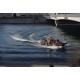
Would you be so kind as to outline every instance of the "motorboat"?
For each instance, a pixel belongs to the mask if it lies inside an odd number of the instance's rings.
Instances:
[[[43,39],[42,40],[40,45],[43,49],[44,48],[57,49],[62,48],[66,48],[64,47],[68,46],[70,45],[66,42],[62,42],[58,39],[56,40],[52,38],[48,37],[47,37]]]

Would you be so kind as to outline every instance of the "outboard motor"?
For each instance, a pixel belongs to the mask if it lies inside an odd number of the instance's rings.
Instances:
[[[64,45],[68,43],[62,43],[62,47],[66,46]]]

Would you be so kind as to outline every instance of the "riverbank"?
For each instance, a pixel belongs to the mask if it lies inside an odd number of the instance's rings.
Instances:
[[[0,24],[31,24],[34,23],[32,24],[39,23],[46,23],[47,22],[46,19],[34,19],[34,17],[13,17],[9,18],[0,18]]]
[[[45,24],[54,25],[55,27],[55,20],[52,19],[40,18],[35,19],[34,17],[12,17],[6,18],[2,17],[4,18],[0,18],[0,24]]]
[[[57,23],[57,26],[61,27],[62,26],[69,26],[73,25],[75,28],[75,24],[77,26],[80,26],[80,22],[74,21],[75,20],[64,19],[60,19],[55,21],[54,19],[41,18],[39,17],[40,18],[28,17],[7,17],[9,18],[2,17],[4,18],[0,18],[0,24],[47,24],[51,25],[56,26]]]

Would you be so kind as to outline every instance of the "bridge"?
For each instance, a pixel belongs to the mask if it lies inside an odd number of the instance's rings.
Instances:
[[[80,13],[51,13],[47,16],[44,16],[48,19],[52,19],[55,20],[55,24],[57,27],[58,23],[60,25],[72,25],[72,24],[76,25],[80,25]],[[62,21],[61,22],[61,20],[62,20]]]
[[[67,19],[76,21],[80,22],[80,13],[51,13],[47,16],[45,16],[49,19],[58,19],[56,20],[63,19]]]

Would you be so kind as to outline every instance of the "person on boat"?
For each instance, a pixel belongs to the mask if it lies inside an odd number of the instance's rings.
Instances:
[[[41,43],[41,45],[54,46],[52,45],[60,46],[62,44],[59,40],[59,39],[56,40],[51,37],[46,37],[48,36],[44,37]]]
[[[50,43],[49,43],[51,46],[55,44],[55,38],[54,40],[51,36],[50,38]]]
[[[55,45],[58,46],[62,46],[62,42],[59,41],[59,39],[57,39]]]
[[[45,45],[49,46],[50,44],[50,39],[51,41],[50,37],[45,36],[42,40],[41,45]]]
[[[45,36],[42,40],[41,45],[46,45],[47,43],[47,36]]]
[[[42,41],[42,45],[52,46],[55,42],[55,40],[51,37],[45,37]]]
[[[50,46],[50,37],[48,37],[46,38],[47,42],[47,46]]]

